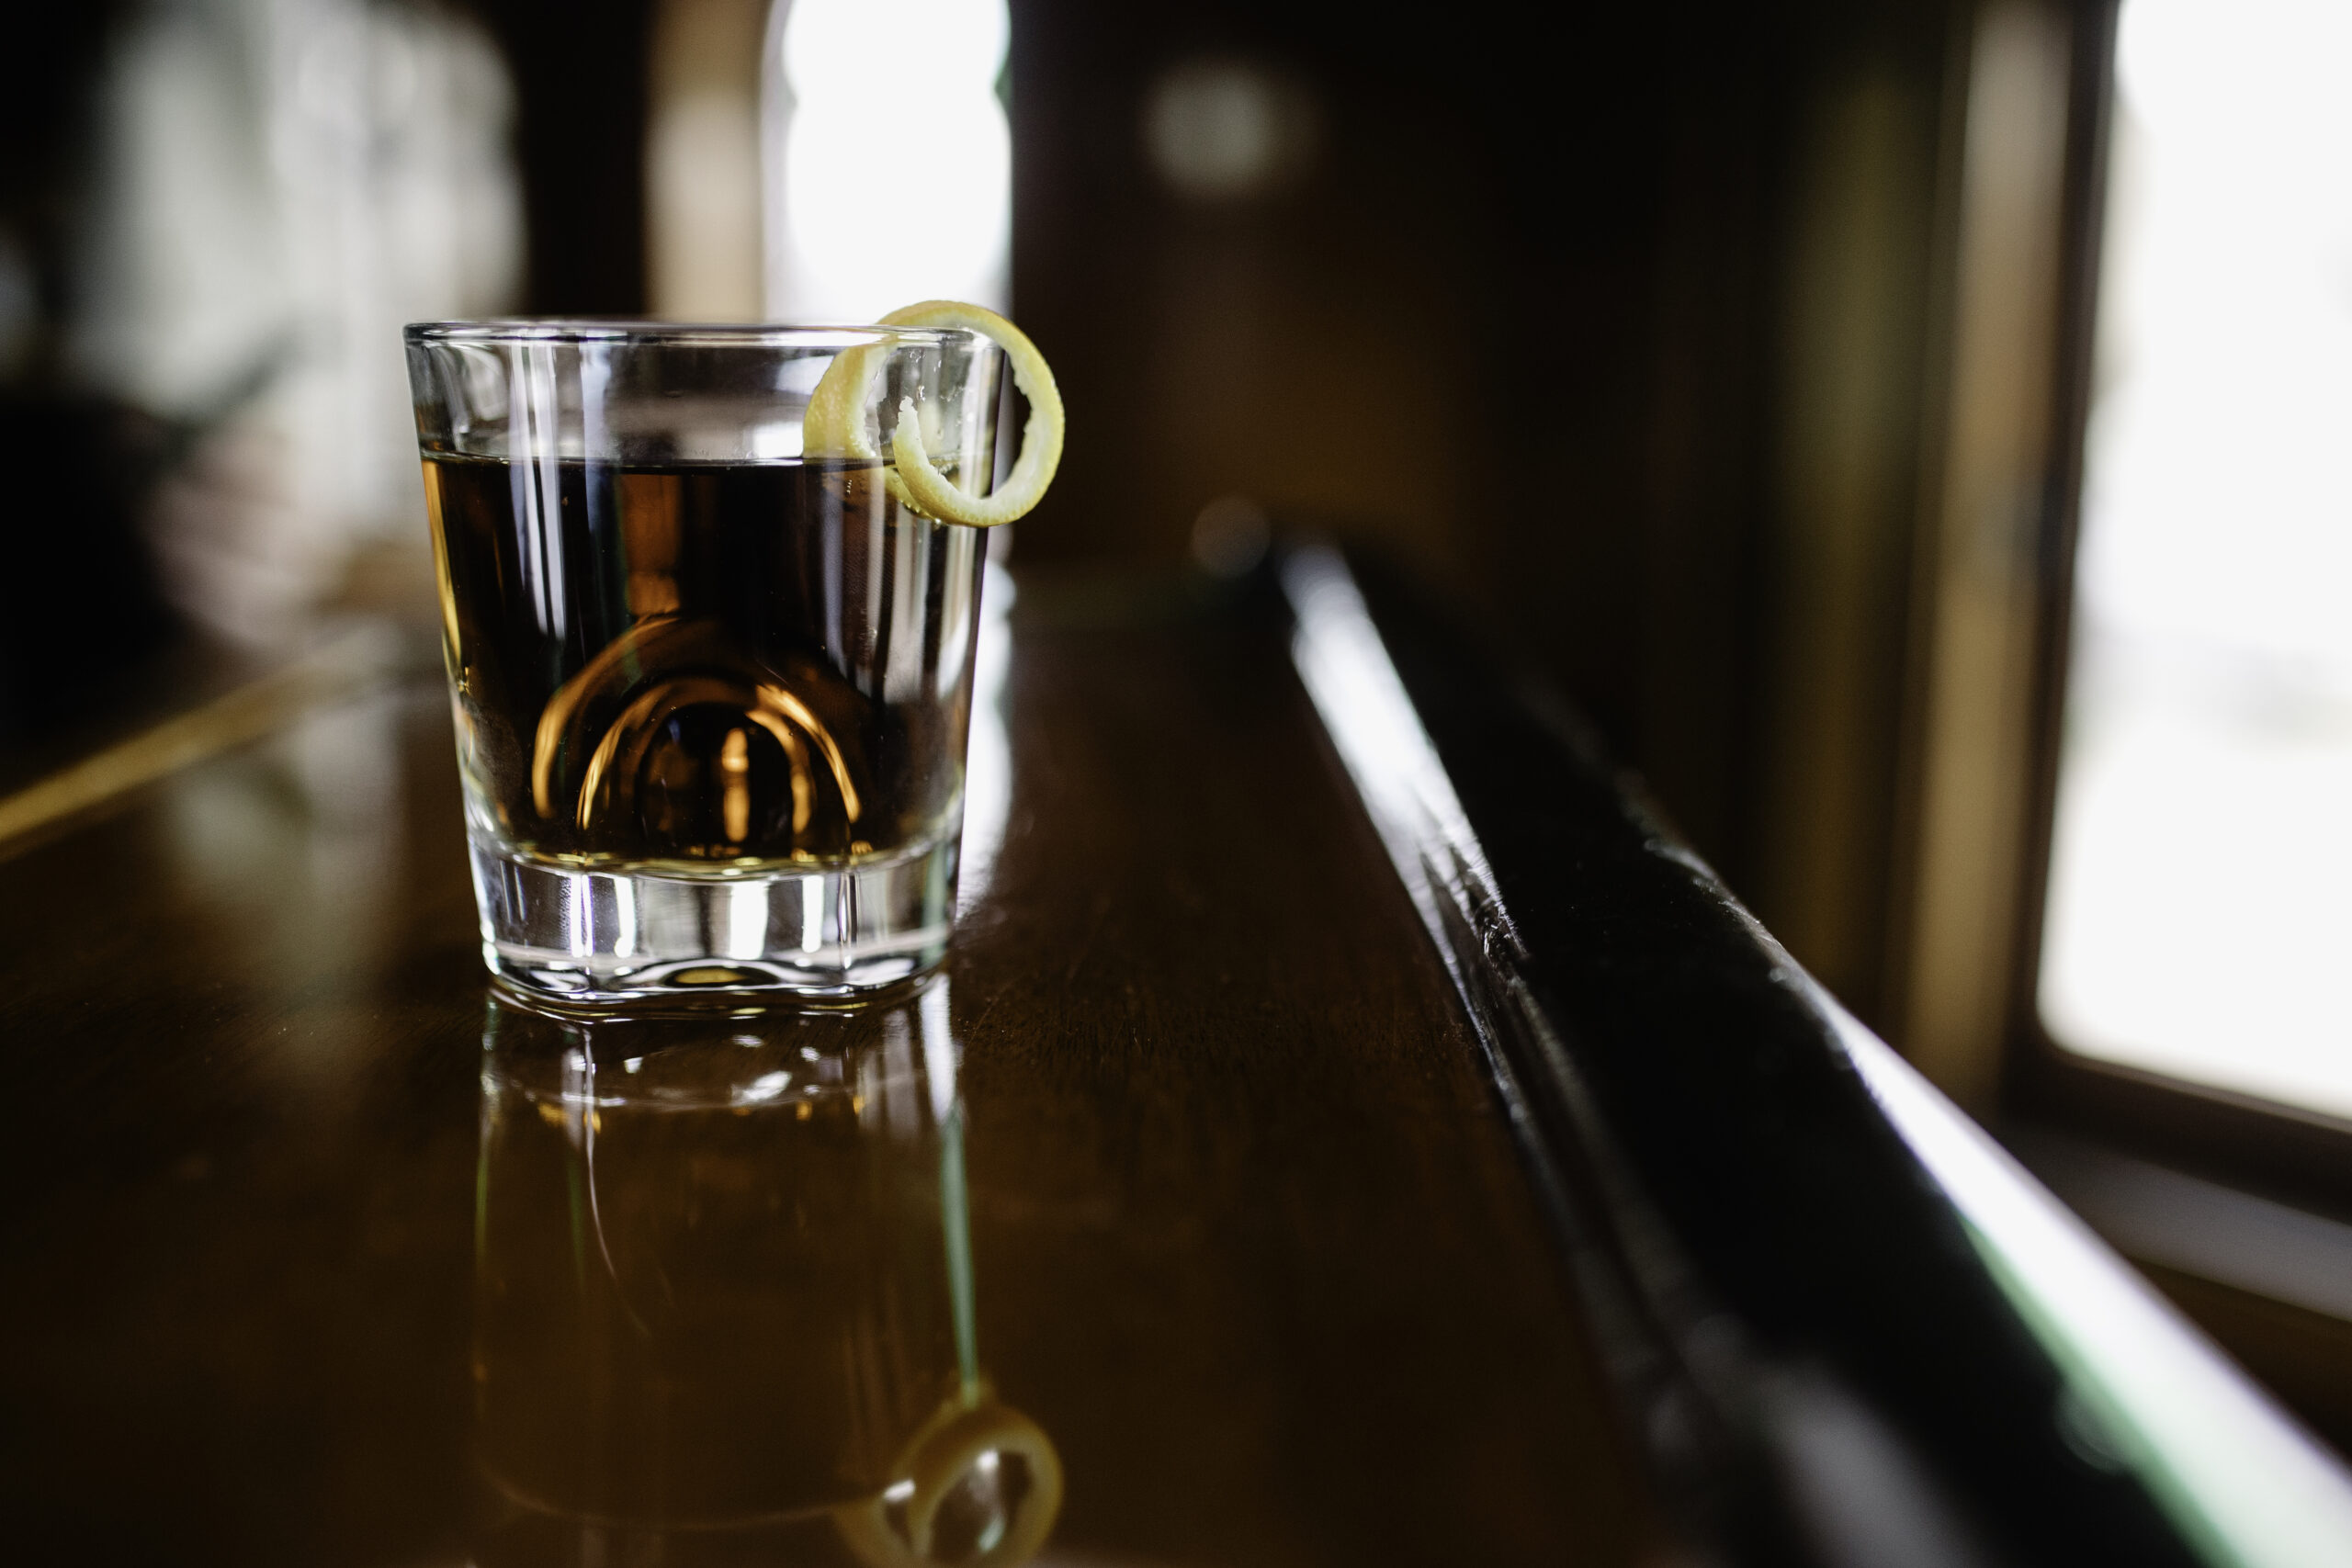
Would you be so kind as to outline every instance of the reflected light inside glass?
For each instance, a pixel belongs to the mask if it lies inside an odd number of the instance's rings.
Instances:
[[[2335,993],[2352,938],[2352,102],[2339,80],[2352,50],[2352,9],[2332,0],[2128,0],[2122,10],[2095,395],[2087,447],[2074,647],[2041,971],[2041,1012],[2058,1040],[2086,1054],[2267,1097],[2352,1115],[2352,1019]]]
[[[1005,60],[1010,26],[1004,0],[790,0],[779,44],[792,109],[782,132],[781,185],[769,195],[783,205],[770,259],[769,311],[785,320],[865,321],[920,299],[948,297],[1003,309],[1009,296],[1011,140],[996,85]]]

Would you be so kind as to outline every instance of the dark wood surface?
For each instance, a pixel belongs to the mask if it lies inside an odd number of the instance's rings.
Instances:
[[[1653,1561],[1656,1535],[1561,1269],[1443,975],[1295,682],[1277,620],[1239,610],[1145,616],[1079,599],[1018,615],[1004,706],[1013,757],[1009,825],[985,893],[970,901],[944,978],[963,1085],[979,1352],[998,1393],[1051,1434],[1068,1474],[1059,1527],[1040,1561],[1070,1563],[1611,1563]],[[314,711],[267,740],[181,772],[0,863],[0,1043],[17,1111],[1,1150],[0,1489],[17,1562],[298,1564],[486,1562],[469,1384],[485,1006],[444,701],[435,674]],[[810,1022],[779,1015],[738,1023],[776,1043]]]

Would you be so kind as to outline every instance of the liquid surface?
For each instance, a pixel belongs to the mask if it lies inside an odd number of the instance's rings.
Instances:
[[[953,832],[959,806],[980,562],[979,534],[924,519],[891,497],[881,466],[808,462],[639,466],[431,457],[424,461],[470,824],[507,852],[564,864],[660,863],[688,874],[842,862],[888,854]]]

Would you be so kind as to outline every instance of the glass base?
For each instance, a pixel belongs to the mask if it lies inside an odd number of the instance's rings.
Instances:
[[[851,865],[772,871],[745,875],[693,877],[626,871],[583,871],[527,860],[486,843],[472,844],[472,863],[487,963],[494,974],[527,996],[585,1005],[661,1002],[726,1005],[740,1000],[854,998],[911,979],[935,966],[944,955],[954,904],[958,839],[950,837]]]

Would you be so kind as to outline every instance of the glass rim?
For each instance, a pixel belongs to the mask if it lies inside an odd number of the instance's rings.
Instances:
[[[411,322],[402,331],[410,344],[606,344],[710,348],[756,348],[836,351],[885,344],[926,346],[986,341],[985,334],[966,328],[933,328],[874,324],[835,325],[764,322],[681,322],[633,318],[555,317],[505,317],[479,320]]]

